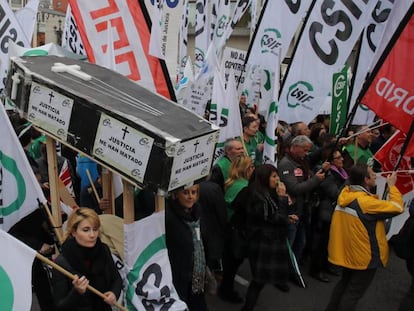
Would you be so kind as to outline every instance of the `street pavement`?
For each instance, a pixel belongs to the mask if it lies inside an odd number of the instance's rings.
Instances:
[[[329,276],[332,282],[328,283],[323,283],[311,278],[304,267],[302,273],[307,285],[305,289],[290,283],[290,290],[287,294],[282,292],[271,285],[266,285],[260,296],[255,311],[272,311],[276,310],[291,311],[322,311],[326,306],[330,297],[331,292],[339,277]],[[358,306],[357,311],[394,311],[398,310],[399,303],[410,285],[411,278],[407,271],[404,261],[391,253],[389,265],[386,269],[379,269],[373,282]],[[207,303],[210,311],[239,311],[243,304],[231,304],[223,301],[216,296],[207,295]],[[236,288],[243,296],[248,288],[242,279],[249,280],[250,275],[247,260],[238,271],[241,281],[236,283]],[[40,311],[34,296],[33,305],[31,311]]]

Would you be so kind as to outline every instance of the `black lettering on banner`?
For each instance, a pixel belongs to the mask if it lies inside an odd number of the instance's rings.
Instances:
[[[294,1],[292,0],[285,0],[286,5],[287,5],[292,13],[295,14],[299,11],[301,4],[301,0]]]
[[[196,3],[196,12],[197,16],[198,14],[203,15],[203,19],[201,25],[201,27],[202,28],[197,28],[195,31],[195,37],[196,37],[202,33],[203,33],[206,19],[205,9],[206,5],[206,0],[204,0],[203,3],[199,2]],[[199,26],[200,26],[200,25],[196,25],[196,27]]]
[[[375,22],[367,26],[366,34],[367,38],[367,41],[370,48],[374,53],[375,51],[377,46],[376,45],[377,42],[373,42],[373,34],[375,33],[376,25],[382,23],[386,22],[388,18],[391,11],[391,8],[386,8],[383,10],[381,10],[381,6],[383,5],[384,1],[378,1],[375,8],[372,13],[372,17]],[[389,0],[387,1],[393,4],[395,0]]]
[[[239,15],[243,14],[247,8],[248,4],[249,4],[249,0],[239,0],[238,5],[235,11],[235,14],[237,11]],[[241,16],[236,16],[236,14],[233,18],[233,19],[230,26],[232,30],[233,29],[234,29],[238,21],[240,20]],[[237,9],[241,8],[240,9],[240,10]]]
[[[14,42],[18,45],[23,47],[24,45],[22,41],[18,41],[18,34],[16,29],[14,28],[9,29],[8,34],[6,32],[9,27],[10,27],[11,23],[10,19],[8,18],[4,21],[6,17],[6,13],[3,8],[4,7],[0,7],[0,23],[4,23],[0,29],[0,36],[1,40],[0,47],[2,53],[6,54],[8,53],[9,41],[10,40]]]
[[[324,0],[321,6],[321,15],[325,24],[315,21],[310,25],[309,33],[311,45],[318,56],[322,61],[328,65],[334,64],[337,60],[339,52],[338,51],[338,46],[335,38],[339,40],[344,42],[349,39],[352,33],[353,26],[350,18],[344,10],[333,10],[335,5],[338,1],[334,0]],[[324,51],[318,41],[317,36],[318,33],[323,33],[324,26],[338,26],[335,37],[328,40],[327,43],[330,47],[330,51]],[[341,0],[341,1],[353,16],[358,20],[362,14],[362,10],[351,0]],[[370,0],[363,0],[364,4]]]
[[[174,303],[175,299],[171,297],[171,293],[168,286],[159,287],[161,283],[162,273],[160,265],[156,263],[154,263],[147,267],[142,276],[141,281],[137,283],[135,293],[139,296],[146,297],[142,299],[142,303],[147,311],[155,311],[154,305],[162,305],[159,311],[164,311],[169,310]],[[149,293],[143,289],[148,282],[150,278],[154,283],[153,285],[160,290],[160,300],[152,299],[146,299]]]

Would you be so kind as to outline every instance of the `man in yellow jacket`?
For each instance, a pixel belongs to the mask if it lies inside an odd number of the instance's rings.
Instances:
[[[397,177],[395,172],[387,177],[387,182],[389,189],[389,198],[383,201],[369,191],[376,185],[376,176],[372,169],[365,164],[358,164],[350,168],[349,175],[350,185],[344,187],[338,198],[331,225],[328,250],[330,263],[343,267],[342,278],[335,287],[332,294],[326,311],[355,310],[357,303],[371,283],[378,267],[385,267],[388,261],[389,252],[384,223],[384,219],[394,216],[403,212],[403,202],[401,194],[395,185]]]

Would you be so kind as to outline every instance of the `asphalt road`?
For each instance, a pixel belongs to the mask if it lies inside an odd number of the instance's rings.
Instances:
[[[303,289],[289,282],[290,290],[287,294],[282,292],[270,285],[265,287],[260,296],[256,307],[256,311],[272,311],[276,310],[291,311],[321,311],[325,308],[330,296],[332,290],[339,277],[330,276],[332,282],[328,283],[323,283],[309,277],[305,267],[302,273],[307,284],[307,288]],[[411,279],[405,266],[405,262],[391,253],[390,260],[387,269],[379,269],[372,284],[358,306],[358,311],[394,311],[398,310],[399,303],[409,286]],[[209,311],[240,311],[242,304],[231,304],[223,301],[216,296],[207,295],[207,300]],[[245,262],[239,270],[239,275],[242,279],[249,280],[250,277],[247,262]],[[240,293],[244,295],[247,288],[246,284],[236,283],[236,288]],[[33,302],[32,311],[40,311],[34,296]]]

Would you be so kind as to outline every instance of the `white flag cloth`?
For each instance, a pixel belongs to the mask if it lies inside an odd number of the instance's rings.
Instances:
[[[15,311],[19,311],[30,310],[32,302],[32,284],[31,280],[32,272],[32,266],[36,252],[26,245],[4,231],[0,229],[0,244],[3,250],[0,255],[0,310]]]
[[[67,7],[65,21],[65,27],[63,32],[62,43],[62,47],[70,51],[75,54],[82,55],[86,55],[85,47],[82,41],[80,32],[76,24],[75,18],[73,15],[70,4]]]
[[[196,75],[200,71],[203,65],[209,42],[209,32],[207,14],[208,7],[207,0],[196,0],[196,13],[195,38],[195,58],[194,63]]]
[[[32,41],[33,34],[35,27],[36,23],[37,11],[38,13],[39,0],[31,0],[27,2],[26,6],[16,11],[15,14],[17,20],[21,27],[21,28],[25,35],[28,42]]]
[[[29,47],[31,42],[26,38],[26,35],[18,21],[15,15],[9,6],[8,1],[0,0],[0,14],[4,22],[2,25],[2,29],[0,33],[0,40],[2,43],[2,47],[0,50],[0,93],[2,93],[4,86],[3,81],[7,73],[8,68],[9,64],[8,47],[8,42],[11,41],[17,42],[20,46]]]
[[[22,218],[26,216],[38,208],[37,198],[42,204],[47,202],[20,143],[14,131],[4,108],[3,104],[0,104],[0,131],[1,135],[0,144],[0,229],[7,231]]]
[[[153,56],[157,57],[161,59],[165,59],[165,55],[162,46],[162,28],[164,23],[163,18],[163,10],[164,0],[154,0],[153,10],[152,17],[152,23],[150,40],[149,47],[149,53]]]
[[[342,69],[361,33],[378,2],[377,0],[368,0],[350,4],[348,2],[336,1],[327,6],[325,1],[316,1],[308,19],[289,68],[279,100],[279,118],[289,123],[300,121],[308,123],[317,115],[326,97],[332,88],[332,74]],[[338,20],[333,22],[333,16],[337,16]]]
[[[178,59],[177,72],[176,84],[179,84],[184,74],[184,69],[187,63],[188,55],[187,57],[188,35],[188,0],[183,0],[183,5],[180,24],[179,35]]]
[[[146,311],[150,306],[153,311],[169,310],[176,311],[182,311],[187,309],[186,304],[180,300],[172,282],[172,275],[165,240],[165,212],[161,211],[132,224],[124,225],[125,255],[125,263],[129,272],[127,275],[128,285],[126,289],[126,294],[127,306],[129,310]],[[159,282],[154,281],[155,276]]]
[[[369,24],[365,29],[362,41],[361,51],[359,57],[350,105],[347,111],[351,111],[361,90],[368,72],[372,71],[396,30],[398,26],[412,4],[414,0],[399,0],[392,4],[388,1],[380,2],[379,10],[375,11]],[[374,112],[364,105],[360,105],[357,109],[354,119],[351,124],[371,124],[375,116]]]
[[[229,138],[241,137],[242,133],[241,119],[238,101],[239,99],[237,94],[234,76],[234,72],[231,72],[227,85],[227,88],[225,89],[223,80],[220,73],[216,68],[214,77],[212,97],[210,116],[210,121],[215,124],[220,128],[220,133],[214,157],[215,160],[224,154],[224,143]]]
[[[280,52],[282,61],[286,56],[291,41],[310,6],[312,0],[299,1],[295,5],[291,1],[279,0],[268,0],[264,13],[250,50],[250,55],[247,64],[258,65],[265,69],[270,69],[273,71],[274,65],[277,61],[279,57],[278,53]]]

